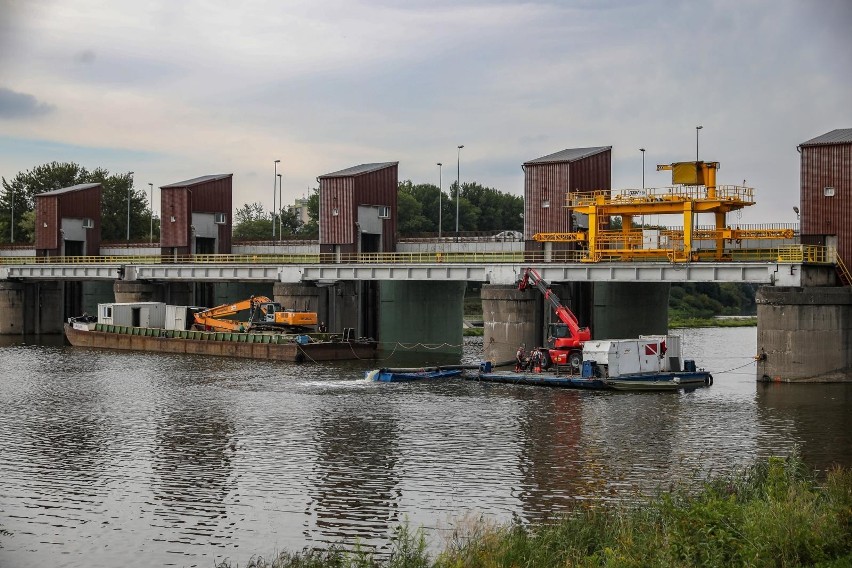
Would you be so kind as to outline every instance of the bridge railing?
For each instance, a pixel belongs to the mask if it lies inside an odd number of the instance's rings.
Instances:
[[[184,264],[372,264],[438,264],[442,263],[475,264],[560,263],[596,262],[622,262],[626,260],[613,251],[600,250],[592,258],[586,250],[556,251],[438,252],[378,253],[246,254],[205,254],[173,256],[146,255],[19,257],[0,257],[0,265],[8,266],[35,265],[105,265]],[[824,246],[795,244],[763,249],[728,249],[723,256],[724,261],[834,264],[835,260],[831,250]],[[629,262],[683,262],[682,258],[673,258],[669,251],[658,249],[630,259]],[[690,261],[718,261],[713,250],[695,250]]]

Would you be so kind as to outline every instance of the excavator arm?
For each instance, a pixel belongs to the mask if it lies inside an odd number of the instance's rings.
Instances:
[[[240,312],[247,310],[254,311],[259,304],[270,303],[270,299],[264,296],[253,296],[248,299],[232,303],[224,304],[194,314],[195,323],[200,326],[211,329],[215,331],[245,331],[250,327],[251,315],[248,322],[244,322],[225,318],[225,316],[233,316]]]

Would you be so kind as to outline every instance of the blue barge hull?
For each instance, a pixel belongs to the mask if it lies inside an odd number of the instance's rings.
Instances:
[[[601,390],[608,388],[607,384],[599,378],[585,378],[577,376],[561,376],[548,373],[507,372],[488,372],[465,377],[469,380],[500,383],[571,388]]]

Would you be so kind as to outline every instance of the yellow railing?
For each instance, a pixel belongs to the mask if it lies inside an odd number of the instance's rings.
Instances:
[[[588,192],[569,192],[566,196],[566,207],[587,207],[596,204],[631,204],[654,203],[672,201],[720,201],[742,203],[754,203],[754,188],[734,185],[720,185],[715,187],[711,197],[711,190],[704,186],[674,186],[659,188],[604,190]]]
[[[554,263],[616,261],[679,261],[692,260],[709,261],[718,260],[713,249],[694,249],[691,258],[686,258],[680,241],[672,239],[665,248],[644,249],[641,242],[631,235],[625,240],[623,233],[613,231],[605,234],[601,240],[609,245],[590,253],[587,249],[563,251],[471,252],[354,253],[272,254],[214,254],[183,256],[156,256],[152,255],[134,256],[0,257],[0,265],[9,266],[34,265],[94,265],[115,264],[122,265],[183,264],[388,264],[428,264],[453,263],[458,264],[519,263],[523,262]],[[786,245],[781,247],[758,249],[725,248],[724,260],[749,261],[835,264],[835,258],[829,255],[827,247],[812,245]]]

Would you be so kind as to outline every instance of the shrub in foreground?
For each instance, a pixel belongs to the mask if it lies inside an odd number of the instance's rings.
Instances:
[[[450,568],[513,566],[537,567],[566,566],[597,567],[696,566],[852,566],[852,471],[835,469],[819,480],[796,456],[788,459],[774,458],[756,464],[736,474],[714,478],[696,490],[682,488],[662,494],[639,506],[582,508],[556,521],[532,526],[516,521],[506,526],[492,526],[481,523],[460,526],[450,535],[443,551],[430,558],[423,532],[401,527],[394,534],[392,553],[380,558],[369,551],[333,549],[279,554],[274,560],[252,559],[246,566],[253,568],[327,567]],[[219,568],[232,566],[225,561]]]

